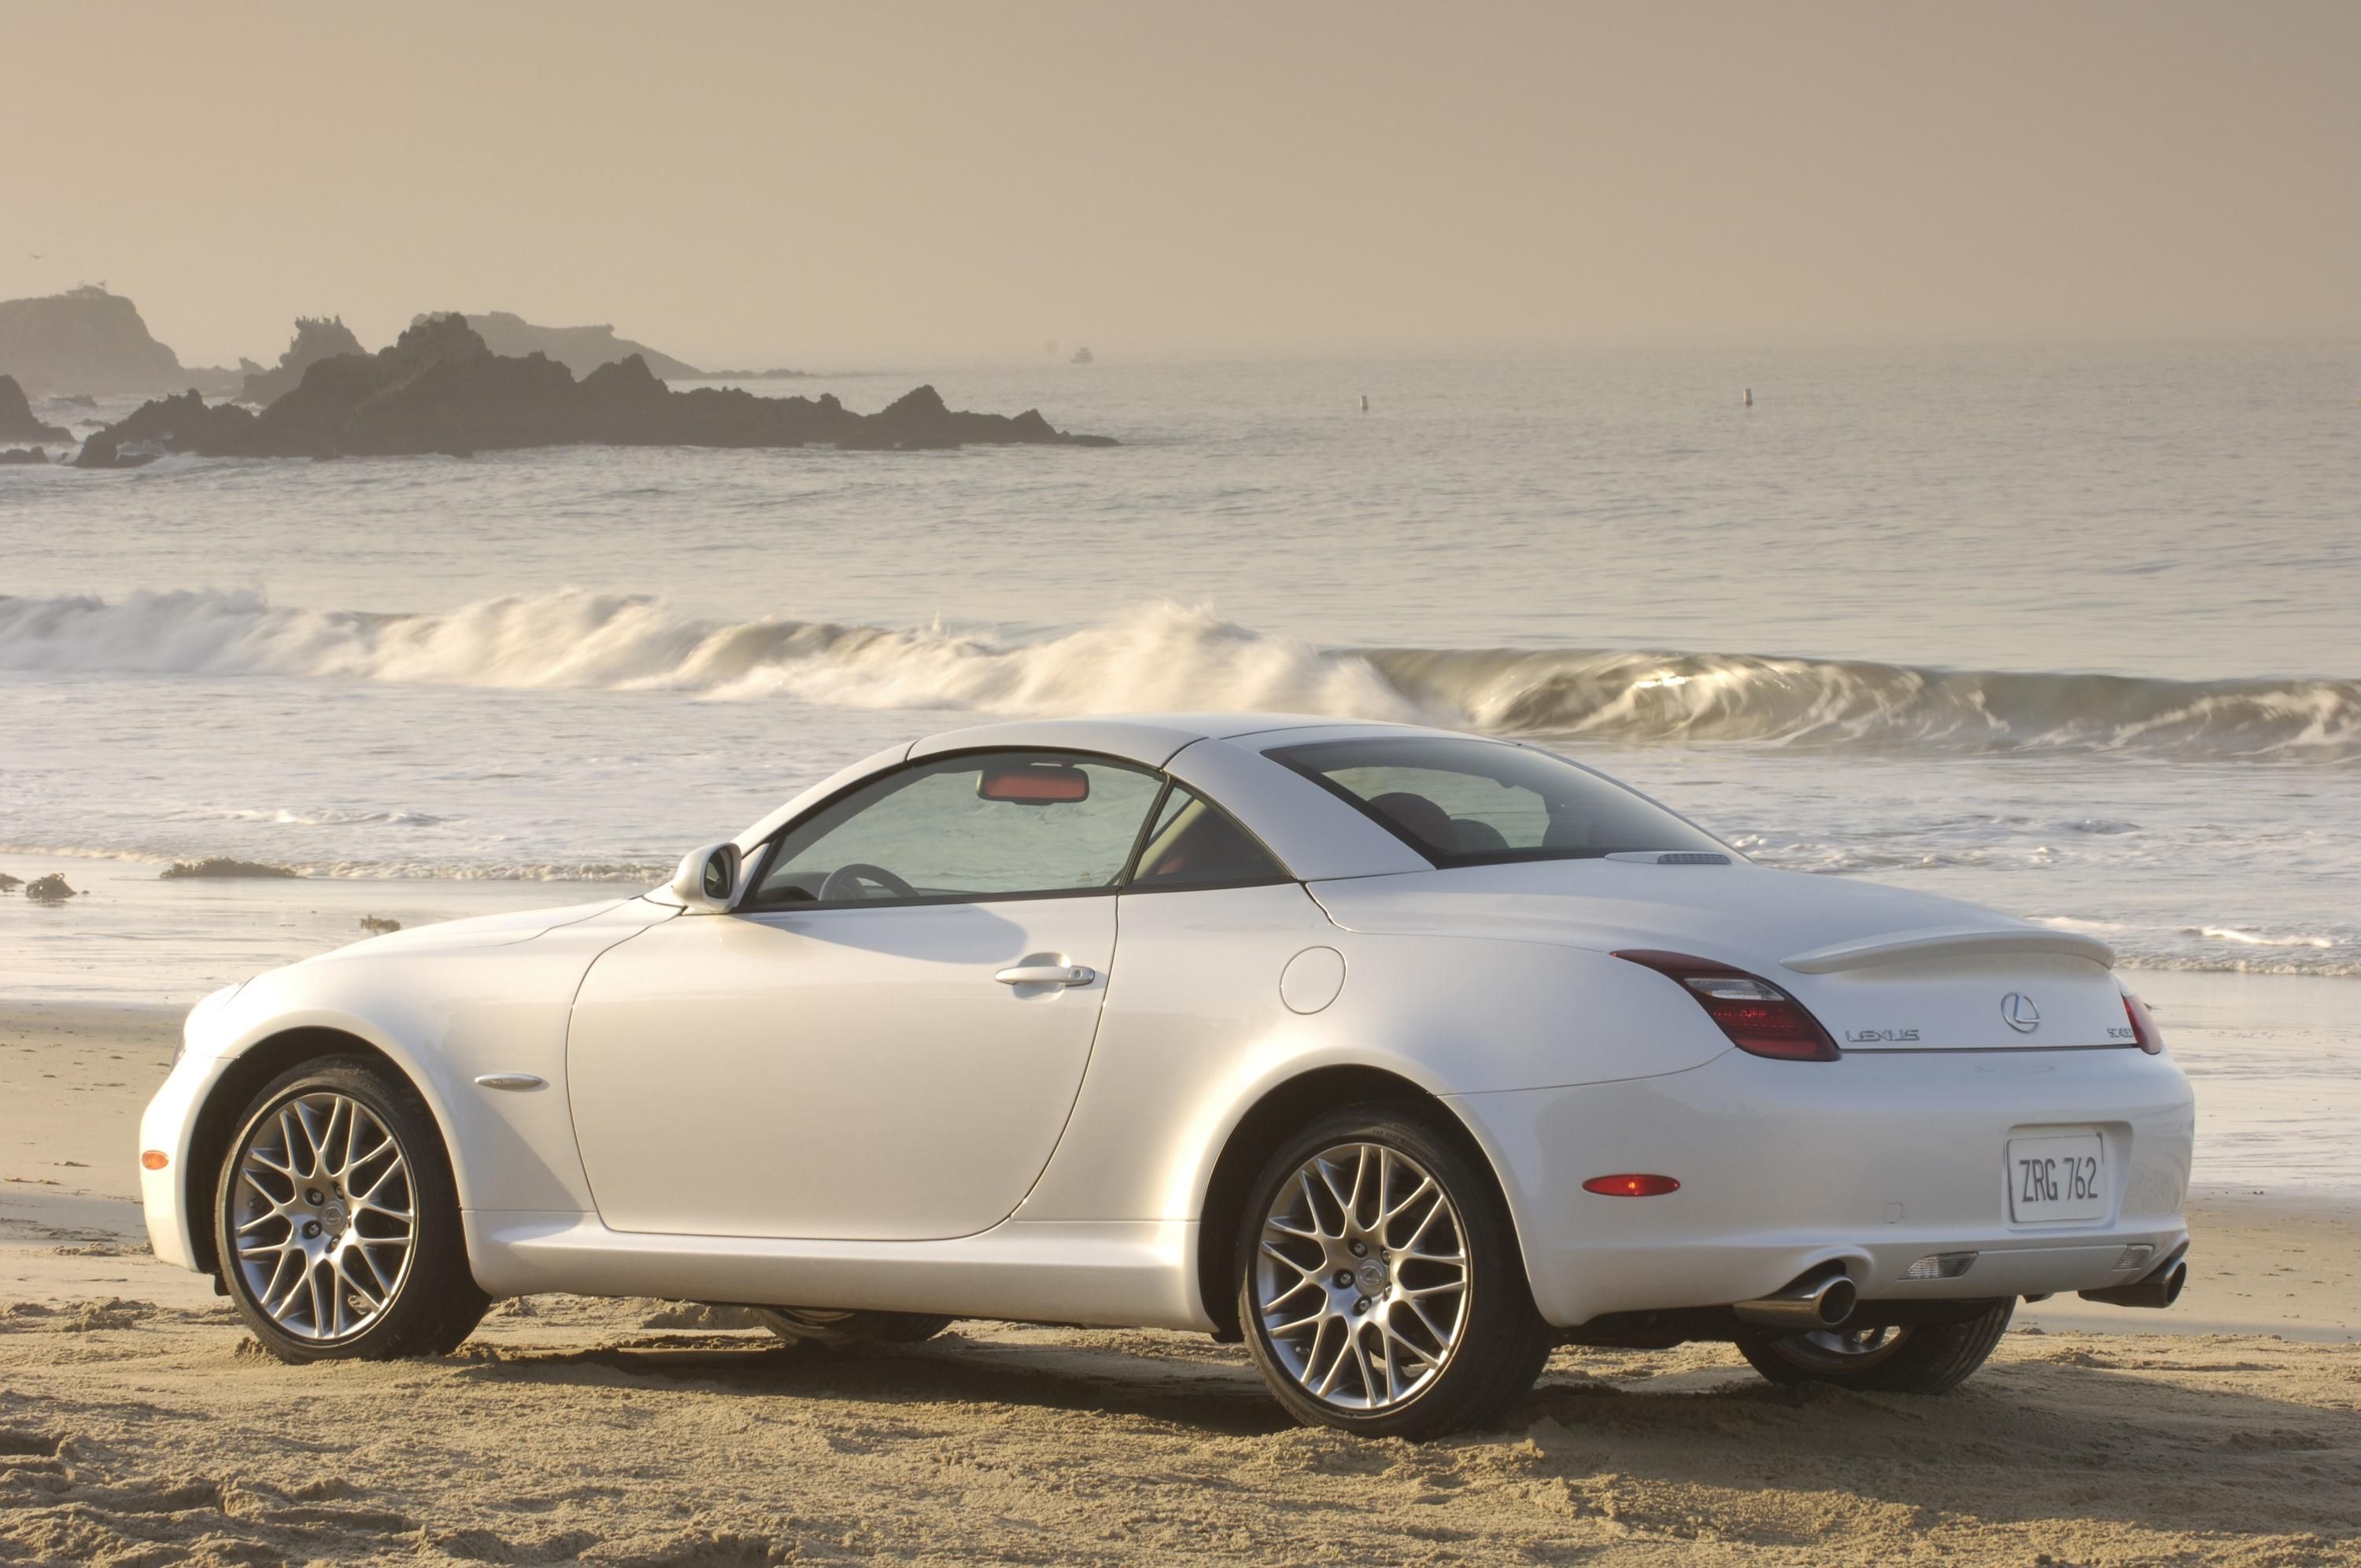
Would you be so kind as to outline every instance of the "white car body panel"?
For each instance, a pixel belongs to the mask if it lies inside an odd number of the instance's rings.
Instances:
[[[301,1030],[332,1030],[382,1053],[426,1098],[449,1147],[476,1277],[494,1294],[548,1290],[1204,1329],[1224,1318],[1199,1285],[1202,1255],[1226,1256],[1232,1219],[1205,1212],[1229,1140],[1265,1097],[1327,1069],[1386,1074],[1452,1115],[1489,1159],[1515,1223],[1538,1305],[1552,1323],[1750,1299],[1833,1260],[1872,1299],[1967,1298],[2108,1287],[2126,1245],[2179,1248],[2193,1123],[2188,1085],[2169,1058],[2135,1049],[2104,947],[1955,902],[1857,881],[1723,865],[1583,859],[1435,869],[1404,840],[1261,750],[1307,740],[1441,732],[1266,716],[1173,716],[989,725],[885,750],[818,784],[739,837],[746,886],[769,836],[869,777],[914,759],[976,749],[1079,750],[1159,769],[1226,808],[1295,878],[1277,884],[758,914],[686,911],[669,895],[404,931],[269,973],[201,1003],[141,1135],[170,1164],[142,1179],[151,1238],[167,1261],[204,1266],[207,1146]],[[1666,948],[1773,979],[1813,1011],[1846,1049],[1838,1062],[1773,1061],[1739,1051],[1679,982],[1614,953]],[[2030,1227],[2011,1223],[2004,1148],[2011,1136],[2090,1130],[2103,1139],[2111,1199],[2101,1219]],[[1037,956],[1096,970],[1086,987],[1006,987],[994,973]],[[1642,1201],[1585,1193],[1584,1179],[1623,1170],[1668,1172],[1681,1190]],[[1910,1261],[1943,1250],[1982,1254],[1965,1277],[1902,1280]],[[2000,1006],[2010,992],[2039,999],[2036,1028],[2012,1027]]]
[[[1088,1063],[1115,947],[1115,899],[1108,897],[823,910],[673,920],[593,967],[576,999],[566,1071],[577,1131],[599,1212],[619,1231],[709,1235],[885,1240],[951,1239],[985,1230],[1013,1212],[1051,1157]],[[995,971],[1027,962],[1090,967],[1100,978],[1079,986],[998,983]]]

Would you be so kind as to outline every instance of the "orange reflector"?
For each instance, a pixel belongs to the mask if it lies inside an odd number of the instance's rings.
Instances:
[[[1615,1174],[1590,1179],[1582,1184],[1585,1190],[1597,1194],[1613,1196],[1652,1196],[1667,1194],[1678,1190],[1681,1183],[1667,1176],[1650,1174]]]
[[[147,1170],[162,1170],[169,1165],[169,1157],[164,1151],[151,1149],[142,1152],[141,1164]]]

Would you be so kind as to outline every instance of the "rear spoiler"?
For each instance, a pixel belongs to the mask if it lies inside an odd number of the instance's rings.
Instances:
[[[1832,945],[1795,955],[1782,960],[1784,967],[1797,973],[1820,974],[1934,959],[2018,955],[2080,958],[2111,970],[2115,962],[2115,952],[2105,943],[2087,935],[2037,927],[2008,928],[1947,927],[1913,930]]]

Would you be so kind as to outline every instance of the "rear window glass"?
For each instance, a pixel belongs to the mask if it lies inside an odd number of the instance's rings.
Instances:
[[[1620,784],[1547,753],[1511,744],[1455,738],[1409,736],[1326,741],[1271,749],[1264,754],[1331,790],[1440,866],[1595,857],[1619,852],[1654,850],[1724,851],[1726,846]]]

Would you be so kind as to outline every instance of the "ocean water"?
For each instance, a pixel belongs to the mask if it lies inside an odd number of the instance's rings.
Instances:
[[[2354,977],[2361,962],[2361,344],[2338,346],[1615,353],[1498,362],[924,367],[754,389],[834,392],[864,410],[932,379],[955,406],[1043,412],[1125,446],[912,455],[565,449],[451,458],[281,463],[171,459],[126,474],[0,467],[0,872],[77,875],[100,894],[60,912],[0,901],[0,994],[190,995],[343,936],[368,905],[423,917],[655,879],[689,846],[731,833],[807,783],[890,740],[994,715],[1240,707],[1412,718],[1547,740],[1637,784],[1771,864],[1903,882],[2103,935],[2136,966]],[[161,862],[220,853],[289,865],[319,881],[225,892],[153,880]]]

